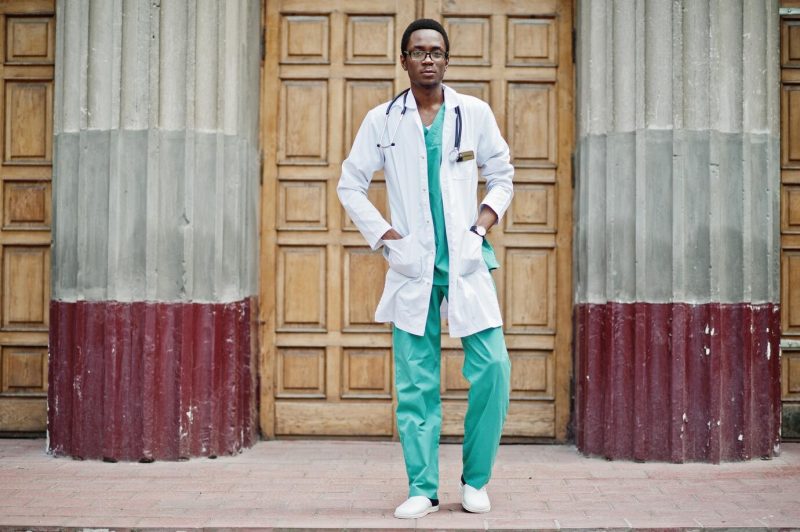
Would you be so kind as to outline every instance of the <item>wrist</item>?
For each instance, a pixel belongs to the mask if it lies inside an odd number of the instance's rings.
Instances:
[[[487,233],[487,229],[483,226],[479,224],[478,224],[471,226],[470,231],[471,231],[479,236],[483,238],[485,238]]]

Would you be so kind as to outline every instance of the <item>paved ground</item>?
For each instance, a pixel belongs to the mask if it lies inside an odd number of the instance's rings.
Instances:
[[[441,510],[421,520],[403,521],[392,518],[393,508],[407,496],[400,444],[387,442],[276,441],[262,443],[236,457],[145,464],[89,462],[52,458],[44,453],[45,440],[0,440],[0,526],[40,527],[181,528],[218,527],[496,529],[739,527],[800,527],[800,444],[784,444],[779,459],[722,465],[613,462],[580,456],[573,446],[502,445],[489,489],[493,505],[491,514],[471,515],[460,510],[457,482],[460,475],[460,445],[441,446]]]

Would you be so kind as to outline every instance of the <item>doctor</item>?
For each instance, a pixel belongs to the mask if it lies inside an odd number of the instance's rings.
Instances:
[[[389,265],[383,294],[376,311],[376,321],[392,322],[398,426],[409,482],[409,498],[394,511],[397,518],[418,518],[438,510],[438,450],[441,421],[440,378],[441,336],[440,306],[445,299],[450,336],[461,338],[465,354],[463,373],[470,384],[464,427],[463,464],[461,481],[462,507],[469,512],[487,512],[491,508],[486,486],[490,478],[509,402],[510,364],[501,326],[502,319],[490,269],[499,266],[485,235],[507,210],[513,196],[513,168],[509,162],[509,151],[488,105],[475,97],[459,94],[442,83],[449,59],[449,39],[443,27],[435,20],[419,19],[408,26],[401,39],[400,60],[409,77],[410,89],[368,112],[343,167],[337,190],[341,203],[372,249],[382,248]],[[392,223],[387,222],[368,199],[367,191],[374,173],[384,169]],[[486,178],[486,194],[477,207],[478,170]]]

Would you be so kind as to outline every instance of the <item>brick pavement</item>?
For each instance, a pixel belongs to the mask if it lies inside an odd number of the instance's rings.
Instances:
[[[460,509],[457,483],[460,473],[460,445],[442,445],[440,461],[442,509],[437,513],[413,522],[393,519],[392,510],[406,497],[406,480],[398,442],[306,441],[264,441],[239,456],[178,462],[136,463],[110,463],[56,459],[44,454],[45,440],[0,440],[0,528],[15,526],[36,529],[46,527],[167,528],[253,528],[446,529],[671,528],[746,527],[755,528],[800,527],[800,444],[783,443],[781,456],[773,460],[717,465],[614,462],[580,456],[572,445],[501,445],[490,490],[493,512],[482,515],[467,514]]]

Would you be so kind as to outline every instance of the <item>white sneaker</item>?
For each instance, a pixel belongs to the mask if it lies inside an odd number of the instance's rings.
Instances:
[[[467,484],[460,484],[460,487],[462,495],[462,508],[468,512],[475,513],[485,513],[490,511],[491,507],[490,501],[485,486],[478,490]]]
[[[422,518],[430,513],[438,511],[439,505],[433,505],[430,499],[424,496],[412,496],[395,509],[394,517],[403,519]]]

